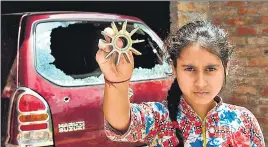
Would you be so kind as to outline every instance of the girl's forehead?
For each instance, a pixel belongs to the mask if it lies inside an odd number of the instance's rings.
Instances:
[[[178,61],[191,63],[191,64],[200,63],[213,64],[217,64],[221,63],[221,59],[216,55],[208,51],[208,49],[203,48],[196,44],[197,45],[192,45],[187,47],[183,49],[179,56]]]

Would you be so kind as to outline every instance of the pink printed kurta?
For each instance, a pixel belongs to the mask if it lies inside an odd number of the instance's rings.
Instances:
[[[258,122],[252,113],[245,108],[233,105],[222,103],[222,99],[218,96],[214,99],[217,104],[211,111],[209,111],[205,119],[201,120],[200,118],[187,103],[182,97],[178,110],[177,120],[179,129],[183,132],[184,144],[187,147],[239,147],[265,147],[264,138]],[[175,146],[178,144],[178,140],[175,135],[175,130],[169,118],[167,106],[167,102],[165,101],[161,103],[157,102],[147,102],[139,104],[131,104],[131,122],[127,132],[122,133],[112,128],[105,119],[105,130],[107,137],[114,141],[129,142],[134,142],[138,141],[143,142],[153,147],[166,147]]]

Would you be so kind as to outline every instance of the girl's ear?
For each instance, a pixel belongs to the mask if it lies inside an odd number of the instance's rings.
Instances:
[[[175,69],[174,64],[172,60],[170,62],[172,69],[173,76],[176,76],[176,67]]]
[[[227,62],[226,72],[226,76],[228,76],[229,71],[230,67],[230,61]]]

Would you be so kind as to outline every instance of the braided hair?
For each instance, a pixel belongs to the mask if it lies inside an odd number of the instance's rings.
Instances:
[[[197,44],[203,48],[214,54],[220,58],[222,62],[224,69],[224,73],[226,73],[227,63],[229,62],[233,48],[227,39],[228,38],[227,34],[224,30],[213,24],[207,21],[195,21],[187,24],[182,27],[174,34],[170,34],[165,43],[166,43],[167,49],[169,56],[168,62],[172,61],[175,68],[177,64],[177,60],[180,56],[181,51],[188,46],[193,44]],[[182,94],[182,92],[179,86],[177,80],[178,76],[174,81],[169,90],[167,98],[168,104],[169,116],[172,122],[177,122],[177,120],[178,108]],[[180,142],[178,147],[183,147],[184,145],[183,136],[181,130],[178,128],[176,128],[176,136]],[[226,83],[226,77],[224,82]]]

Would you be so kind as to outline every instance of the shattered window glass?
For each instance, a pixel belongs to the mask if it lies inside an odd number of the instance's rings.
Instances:
[[[102,38],[101,31],[105,28],[111,26],[111,22],[74,21],[55,21],[51,22],[45,22],[37,24],[35,32],[35,51],[36,55],[35,60],[35,65],[39,74],[53,83],[63,86],[77,86],[88,85],[103,84],[104,80],[103,75],[95,59],[95,56],[98,49],[98,41]],[[127,29],[129,32],[137,27],[141,28],[132,37],[132,39],[143,39],[146,41],[132,46],[143,54],[139,56],[134,55],[135,62],[135,66],[131,81],[137,81],[151,79],[155,79],[167,77],[168,73],[171,73],[170,65],[167,64],[165,58],[162,65],[159,59],[153,51],[154,47],[162,57],[164,55],[163,42],[158,38],[154,32],[142,24],[128,22]],[[116,22],[117,27],[121,29],[123,20],[122,22]]]

